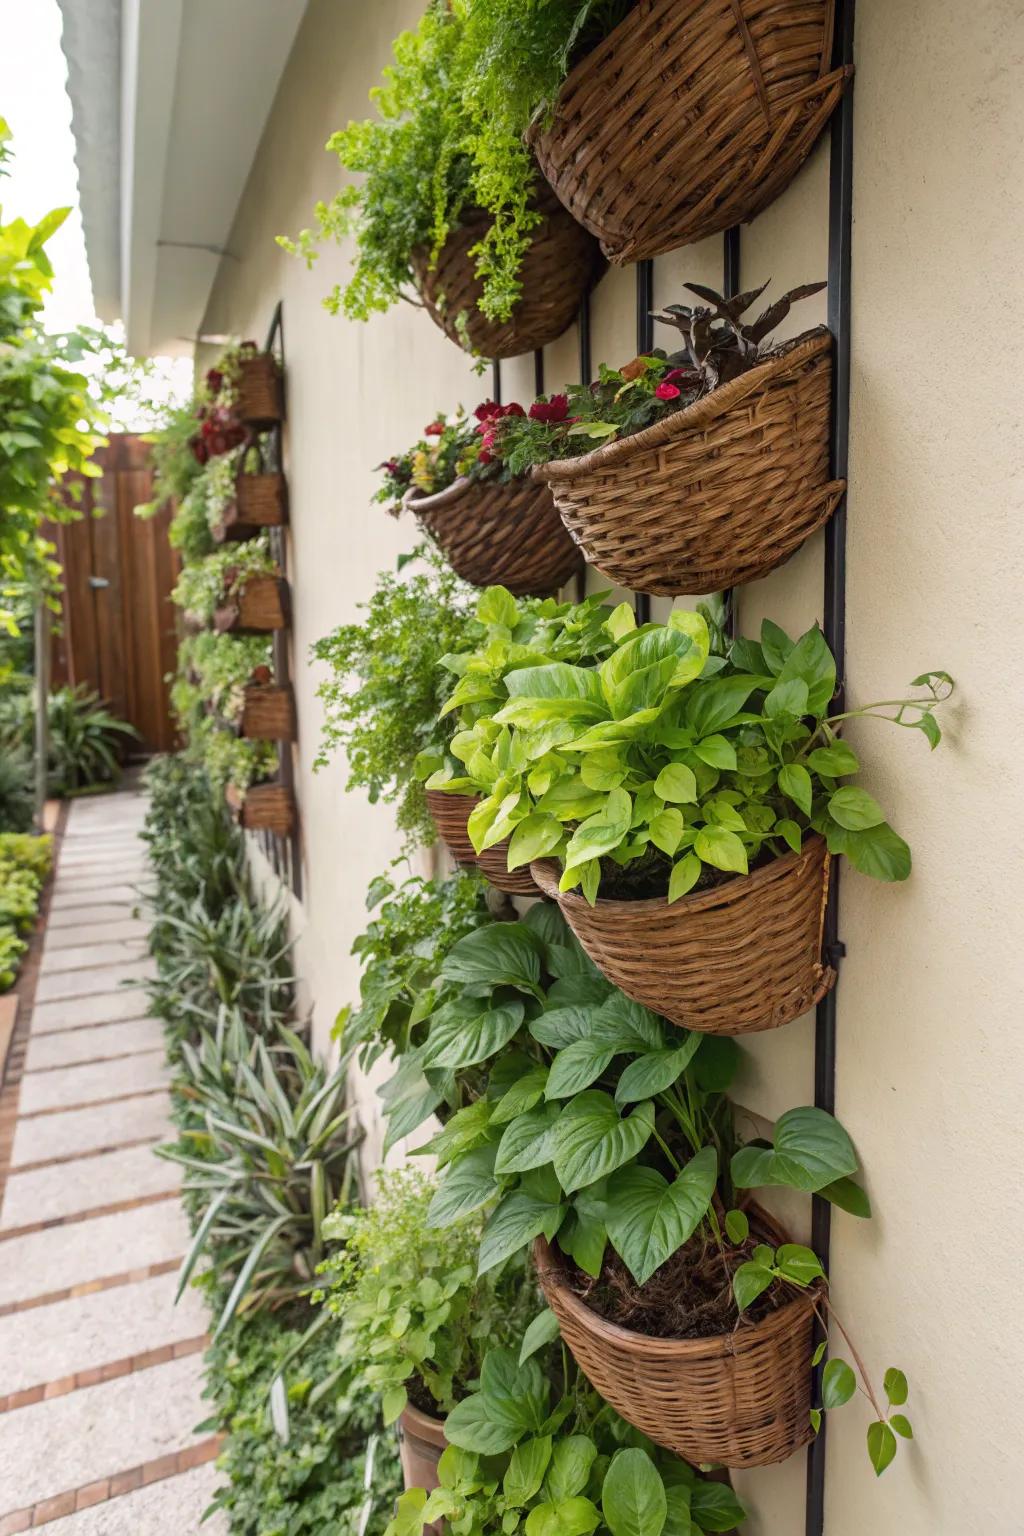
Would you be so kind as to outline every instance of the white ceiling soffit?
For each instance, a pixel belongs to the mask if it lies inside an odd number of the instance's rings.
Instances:
[[[105,319],[112,265],[119,288],[118,314],[125,320],[128,347],[135,355],[190,354],[229,235],[239,201],[308,0],[60,0],[65,15],[64,44],[68,59],[86,234],[99,314]],[[120,107],[118,131],[119,189],[115,264],[111,255],[107,185],[84,135],[87,123],[104,114],[104,135],[109,135],[109,113],[99,105],[119,77]],[[86,37],[90,24],[79,12],[120,12],[119,76],[109,73],[109,58],[97,59],[98,40]]]
[[[120,101],[116,86],[121,74],[121,0],[60,0],[63,24],[63,48],[68,64],[68,91],[71,102],[84,232],[95,308],[101,319],[109,323],[121,316],[120,199]]]

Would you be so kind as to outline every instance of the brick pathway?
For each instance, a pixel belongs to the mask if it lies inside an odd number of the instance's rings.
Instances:
[[[175,1273],[189,1238],[178,1197],[179,1172],[151,1152],[171,1132],[160,1024],[146,1017],[146,992],[130,985],[149,975],[144,922],[132,916],[145,875],[145,849],[138,839],[145,803],[133,792],[74,802],[60,852],[32,1008],[18,1018],[0,1106],[0,1536],[46,1526],[49,1536],[194,1536],[216,1485],[215,1441],[194,1431],[209,1410],[200,1398],[206,1314],[194,1292],[174,1307]],[[226,1527],[216,1517],[201,1527],[206,1536],[221,1536]]]

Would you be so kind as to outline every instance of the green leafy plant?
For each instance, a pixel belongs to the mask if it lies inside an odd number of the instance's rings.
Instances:
[[[350,1133],[344,1070],[329,1072],[315,1061],[297,1034],[281,1026],[269,1045],[260,1035],[244,1042],[244,1052],[225,1067],[220,1055],[237,1050],[237,1035],[205,1033],[198,1051],[182,1041],[178,1090],[201,1118],[201,1127],[184,1127],[177,1143],[160,1147],[157,1152],[185,1169],[184,1188],[204,1212],[179,1278],[179,1296],[203,1254],[210,1256],[218,1272],[234,1276],[213,1337],[219,1337],[236,1312],[279,1304],[309,1291],[315,1269],[324,1257],[324,1217],[338,1202],[347,1200],[356,1171],[352,1154],[359,1140]]]
[[[437,657],[475,643],[481,631],[473,615],[474,594],[437,557],[427,557],[427,570],[410,578],[381,574],[361,622],[342,625],[313,645],[312,656],[330,670],[316,691],[325,708],[321,740],[314,767],[323,769],[337,749],[343,749],[348,770],[347,789],[365,789],[371,802],[397,803],[397,822],[408,847],[433,842],[435,835],[415,766],[424,751],[439,756],[447,731],[437,717],[450,689],[450,678],[437,668]]]
[[[362,178],[315,208],[316,228],[303,230],[295,242],[279,236],[281,246],[314,263],[319,242],[354,236],[357,248],[354,273],[344,289],[336,288],[326,301],[327,307],[359,320],[390,307],[413,285],[412,252],[422,249],[433,259],[467,212],[479,206],[493,215],[493,223],[473,252],[484,288],[478,306],[488,316],[507,320],[521,292],[519,268],[540,216],[531,202],[536,170],[521,137],[523,124],[501,129],[474,99],[482,62],[479,41],[474,35],[474,0],[432,0],[415,30],[402,33],[394,42],[394,60],[371,95],[378,117],[350,124],[327,142],[345,170]],[[544,7],[520,18],[530,27],[539,28]]]
[[[0,832],[0,992],[8,989],[14,982],[19,964],[28,947],[26,935],[31,928],[38,910],[41,892],[52,862],[52,839],[48,836],[33,836],[23,832]]]
[[[660,1449],[616,1415],[565,1360],[545,1371],[530,1352],[537,1347],[528,1336],[519,1355],[505,1348],[490,1349],[483,1363],[479,1389],[457,1406],[445,1424],[450,1445],[439,1461],[439,1486],[432,1492],[414,1488],[402,1495],[386,1536],[421,1536],[425,1527],[442,1518],[461,1536],[482,1536],[486,1532],[568,1533],[608,1536],[690,1536],[733,1530],[745,1520],[746,1510],[727,1484],[706,1480],[685,1462]],[[552,1404],[552,1376],[562,1391]],[[540,1337],[551,1337],[542,1313]]]
[[[336,1339],[328,1332],[310,1333],[308,1311],[304,1306],[282,1314],[258,1314],[233,1322],[206,1354],[206,1395],[213,1412],[205,1428],[225,1436],[217,1465],[223,1476],[208,1512],[223,1511],[235,1536],[378,1536],[382,1535],[402,1481],[394,1437],[378,1433],[379,1404],[364,1392],[352,1390],[353,1364],[338,1355]]]
[[[522,1262],[478,1279],[476,1268],[481,1223],[478,1215],[458,1220],[441,1235],[427,1223],[435,1188],[428,1179],[409,1169],[379,1175],[375,1202],[368,1208],[338,1211],[324,1223],[325,1236],[340,1243],[324,1264],[326,1305],[342,1321],[341,1352],[358,1363],[356,1378],[381,1399],[385,1426],[397,1420],[409,1401],[434,1416],[447,1414],[476,1381],[487,1346],[519,1339],[533,1305]]]
[[[0,754],[0,832],[24,833],[30,829],[33,822],[35,807],[33,768],[31,757],[23,748],[7,746]]]
[[[212,624],[216,609],[234,594],[250,576],[278,574],[276,563],[270,552],[266,534],[248,541],[223,548],[184,567],[172,594],[173,601],[198,624]]]
[[[48,781],[50,792],[58,796],[70,796],[110,785],[119,781],[126,745],[139,734],[133,726],[113,715],[96,693],[85,685],[56,689],[48,697]],[[0,743],[25,753],[30,752],[35,732],[35,702],[33,693],[18,690],[0,697]]]
[[[835,662],[817,626],[795,641],[767,620],[759,642],[737,639],[726,656],[714,655],[705,615],[675,609],[666,624],[637,626],[632,607],[623,603],[603,624],[615,648],[598,667],[554,661],[497,666],[486,647],[458,658],[461,677],[443,710],[461,714],[449,751],[463,769],[444,764],[426,781],[429,788],[484,795],[467,826],[477,852],[510,837],[510,869],[547,855],[560,859],[562,891],[579,886],[592,905],[601,891],[624,896],[667,895],[672,902],[692,889],[749,871],[751,864],[797,850],[810,829],[825,835],[831,853],[844,853],[861,872],[886,880],[903,880],[910,872],[910,853],[871,794],[847,782],[861,769],[858,757],[839,732],[850,718],[878,718],[921,731],[934,749],[941,736],[934,709],[953,689],[946,672],[927,672],[913,682],[924,694],[829,713],[836,690]]]

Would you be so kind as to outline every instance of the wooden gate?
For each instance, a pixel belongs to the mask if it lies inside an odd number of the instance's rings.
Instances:
[[[170,712],[167,675],[173,671],[176,657],[175,610],[169,599],[178,571],[178,560],[168,543],[169,507],[145,522],[133,514],[135,507],[152,499],[153,479],[149,445],[135,434],[113,434],[97,455],[103,477],[82,480],[81,519],[71,524],[51,524],[45,531],[57,546],[65,584],[62,632],[55,637],[52,686],[85,684],[97,691],[115,713],[137,727],[144,751],[165,751],[174,748],[176,735]]]

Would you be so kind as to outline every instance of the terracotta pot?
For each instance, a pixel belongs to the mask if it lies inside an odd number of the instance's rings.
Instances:
[[[444,1421],[428,1415],[409,1403],[399,1418],[400,1455],[405,1489],[422,1488],[429,1492],[438,1486],[438,1460],[447,1446],[444,1430]],[[433,1536],[441,1536],[445,1522],[439,1521],[424,1527]]]

